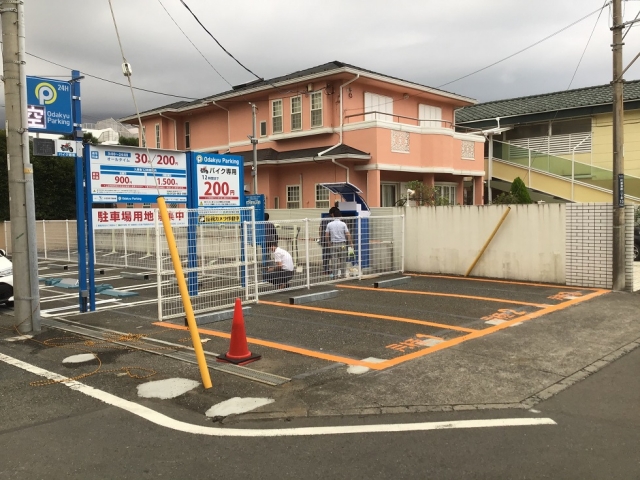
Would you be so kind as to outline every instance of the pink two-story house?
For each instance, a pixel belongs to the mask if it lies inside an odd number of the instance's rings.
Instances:
[[[349,181],[359,187],[370,207],[392,206],[406,194],[406,182],[418,180],[435,187],[439,194],[453,204],[482,204],[484,170],[483,137],[454,131],[454,110],[476,103],[472,99],[335,61],[272,79],[255,81],[197,101],[174,103],[142,113],[144,137],[149,147],[242,155],[245,160],[245,189],[253,193],[252,160],[253,103],[256,108],[257,165],[258,193],[265,194],[267,208],[328,208],[334,200],[321,183]],[[137,121],[134,115],[122,121]]]

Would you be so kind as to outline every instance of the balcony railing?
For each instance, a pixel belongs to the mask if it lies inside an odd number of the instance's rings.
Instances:
[[[570,181],[577,181],[611,191],[613,184],[613,171],[595,166],[552,155],[494,140],[493,145],[493,158],[502,160],[516,164],[529,169],[545,172],[562,177]],[[633,197],[640,198],[640,178],[625,174],[625,194]]]

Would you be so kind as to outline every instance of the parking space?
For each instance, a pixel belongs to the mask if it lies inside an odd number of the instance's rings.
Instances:
[[[346,282],[335,286],[340,291],[337,297],[303,305],[289,305],[289,298],[309,291],[282,293],[261,297],[259,304],[253,306],[245,320],[250,348],[260,348],[264,357],[275,356],[280,362],[267,362],[268,368],[284,367],[291,375],[296,358],[287,355],[296,354],[320,361],[367,367],[373,370],[383,370],[425,355],[500,331],[605,294],[607,290],[526,283],[429,275],[413,275],[410,282],[390,288],[375,288],[372,280]],[[224,350],[232,324],[229,320],[205,325],[199,330],[202,336],[212,339],[211,346]],[[179,331],[187,330],[183,323],[154,322],[157,327]],[[311,290],[321,291],[327,287]]]
[[[608,290],[483,279],[472,279],[442,275],[410,274],[408,282],[385,288],[377,288],[373,285],[386,277],[349,281],[333,285],[262,295],[258,304],[253,304],[245,318],[249,347],[263,354],[263,360],[251,365],[252,369],[289,378],[321,372],[330,366],[343,365],[366,367],[372,370],[383,370],[420,357],[518,325],[604,294]],[[96,298],[96,312],[84,314],[79,313],[77,287],[65,288],[50,284],[54,278],[70,285],[78,276],[77,266],[63,261],[41,261],[39,270],[42,317],[68,320],[90,326],[126,333],[134,332],[149,338],[158,337],[179,349],[188,345],[184,318],[161,322],[157,321],[157,286],[155,273],[115,267],[97,267],[96,285],[135,295],[125,297],[99,293]],[[228,350],[232,319],[201,325],[200,332],[207,352],[215,356]],[[301,305],[290,305],[290,297],[328,290],[339,290],[336,297]]]
[[[136,305],[150,305],[154,306],[157,302],[157,288],[155,280],[155,272],[146,272],[118,267],[96,267],[95,285],[102,290],[96,296],[96,311],[131,308]],[[40,260],[38,272],[40,288],[40,298],[41,314],[43,318],[62,315],[69,316],[80,315],[77,288],[73,283],[78,280],[78,269],[76,264],[60,260]],[[144,275],[139,278],[126,278],[129,273]],[[115,288],[116,292],[104,292]],[[120,292],[125,292],[125,296],[118,296]]]

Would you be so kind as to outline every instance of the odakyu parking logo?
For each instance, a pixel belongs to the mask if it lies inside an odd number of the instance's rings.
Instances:
[[[57,93],[55,87],[49,83],[45,82],[41,82],[36,85],[35,90],[35,95],[40,105],[49,105],[55,103],[57,97]]]

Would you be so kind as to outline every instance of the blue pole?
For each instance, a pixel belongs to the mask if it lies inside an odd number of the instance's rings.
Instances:
[[[197,174],[197,161],[193,152],[187,152],[187,198],[188,218],[187,244],[188,260],[188,267],[189,271],[187,275],[188,290],[190,296],[196,296],[198,293],[198,279],[197,272],[191,270],[197,268],[197,240],[198,212],[190,209],[198,209]]]
[[[87,289],[86,252],[85,207],[85,193],[84,182],[85,182],[83,157],[76,152],[75,161],[75,182],[76,204],[77,234],[78,256],[79,308],[81,312],[87,312],[87,298],[88,294]],[[73,138],[77,141],[82,141],[81,116],[80,87],[79,80],[80,72],[73,69],[72,74],[71,90],[72,94],[72,112],[74,131]]]
[[[89,311],[95,311],[95,298],[96,294],[95,285],[95,252],[93,230],[92,205],[91,182],[88,173],[85,182],[86,189],[87,207],[86,221],[87,223],[87,240],[88,262],[89,297]],[[86,145],[84,148],[84,154],[85,172],[89,173],[90,151],[90,145]]]

